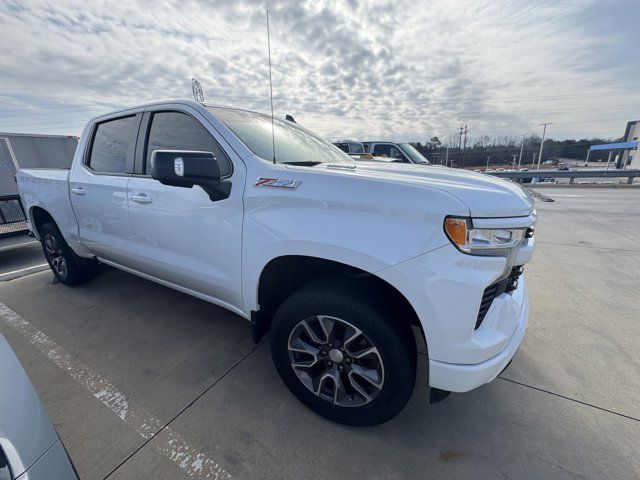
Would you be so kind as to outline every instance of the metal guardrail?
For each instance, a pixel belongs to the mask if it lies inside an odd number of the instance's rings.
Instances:
[[[570,178],[569,184],[573,184],[575,178],[627,178],[627,183],[632,184],[635,177],[640,177],[640,170],[636,169],[630,170],[617,170],[619,169],[603,170],[600,169],[596,170],[542,170],[503,172],[490,172],[486,174],[502,178],[508,178],[516,180],[521,180],[539,178]]]
[[[0,198],[0,237],[21,232],[27,231],[27,224],[25,214],[18,196],[5,196]]]

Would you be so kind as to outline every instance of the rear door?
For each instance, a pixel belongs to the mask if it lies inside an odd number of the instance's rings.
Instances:
[[[69,181],[71,203],[79,225],[79,235],[81,242],[97,256],[105,260],[126,266],[135,259],[136,249],[129,220],[127,200],[127,187],[133,168],[136,138],[142,114],[134,114],[107,119],[94,125],[82,161],[74,164]]]
[[[130,217],[139,254],[139,271],[227,306],[236,307],[241,306],[241,242],[243,211],[244,165],[222,138],[200,113],[188,107],[170,109],[153,107],[146,113],[141,127],[136,158],[136,172],[128,185],[128,197]],[[212,152],[219,162],[221,173],[232,185],[229,198],[213,201],[199,185],[189,188],[164,185],[151,178],[151,155],[154,150],[183,150]]]

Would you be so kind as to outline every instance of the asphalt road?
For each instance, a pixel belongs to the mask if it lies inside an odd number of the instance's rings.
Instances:
[[[271,363],[267,345],[253,346],[246,321],[217,307],[119,271],[107,269],[91,282],[77,289],[51,283],[51,274],[45,271],[0,283],[0,301],[24,320],[19,326],[0,316],[0,331],[7,337],[28,372],[83,479],[306,478],[356,479],[439,478],[551,478],[636,479],[640,477],[640,323],[637,316],[640,287],[640,189],[546,188],[541,192],[556,202],[538,202],[539,219],[534,260],[525,269],[532,305],[528,334],[510,368],[495,381],[471,393],[454,395],[436,405],[428,405],[423,356],[415,393],[408,407],[395,419],[379,427],[353,428],[337,425],[316,416],[293,398],[281,383]]]

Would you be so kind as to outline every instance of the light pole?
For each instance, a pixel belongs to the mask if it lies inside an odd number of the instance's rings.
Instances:
[[[544,123],[539,125],[543,126],[543,131],[540,148],[538,159],[537,170],[539,170],[542,157],[543,147],[546,131],[547,125],[551,125],[553,123]]]

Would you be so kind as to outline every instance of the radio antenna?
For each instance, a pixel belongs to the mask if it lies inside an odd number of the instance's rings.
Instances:
[[[270,94],[271,117],[272,131],[272,145],[273,163],[276,164],[275,141],[274,116],[273,103],[272,73],[271,64],[270,36],[269,17],[269,13],[267,9],[266,12],[267,28],[268,50],[269,72]]]

